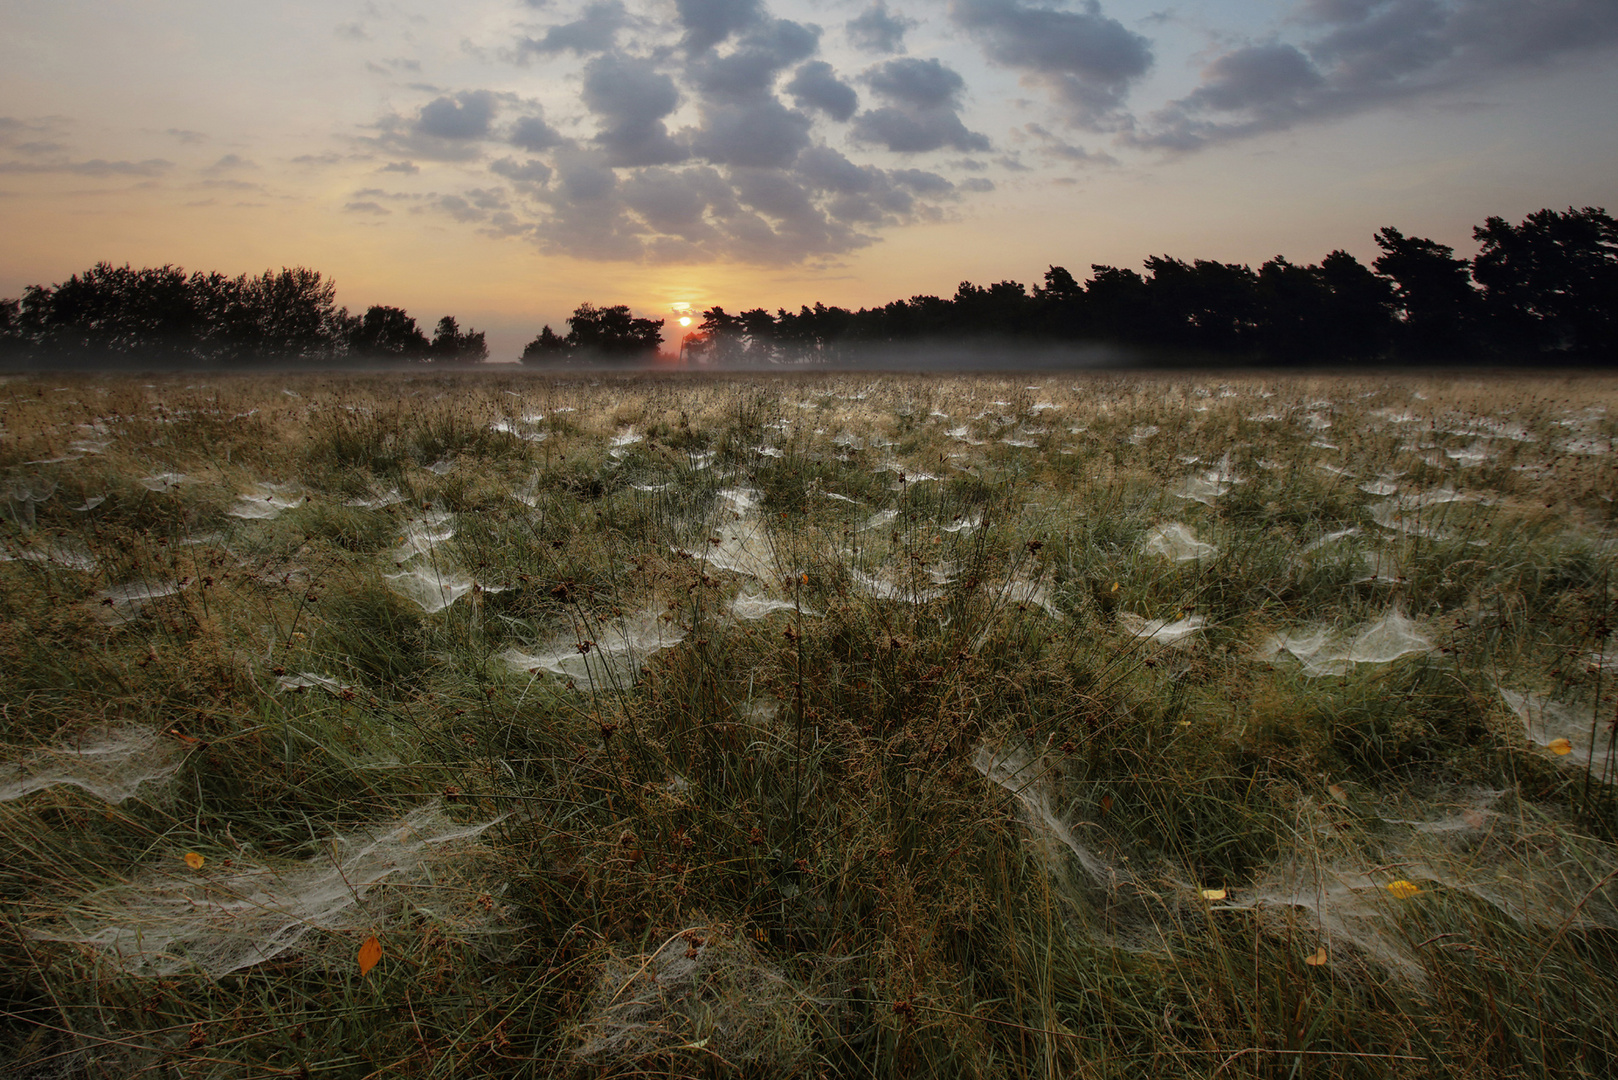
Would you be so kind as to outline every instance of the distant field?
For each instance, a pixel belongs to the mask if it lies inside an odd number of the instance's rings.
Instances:
[[[970,376],[550,377],[485,375],[5,379],[0,400],[0,1076],[1610,1077],[1618,1068],[1618,504],[1618,379]]]

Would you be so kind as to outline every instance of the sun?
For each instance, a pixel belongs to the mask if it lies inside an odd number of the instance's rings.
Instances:
[[[693,320],[690,316],[681,316],[678,320],[679,326],[686,327],[690,326]]]
[[[682,327],[688,327],[692,324],[693,320],[690,314],[691,306],[690,302],[675,302],[670,305],[672,311],[676,314],[678,323]]]

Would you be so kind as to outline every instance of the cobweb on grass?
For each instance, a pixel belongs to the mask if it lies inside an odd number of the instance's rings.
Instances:
[[[1201,616],[1187,616],[1175,621],[1161,619],[1147,620],[1135,613],[1123,612],[1117,616],[1118,626],[1131,637],[1144,638],[1162,645],[1184,648],[1192,644],[1192,635],[1203,629],[1206,620]]]
[[[384,578],[395,592],[417,604],[425,612],[431,614],[445,610],[473,589],[475,583],[472,578],[458,571],[425,567],[402,571],[396,574],[383,574]]]
[[[91,947],[131,973],[160,975],[199,971],[215,978],[301,950],[311,932],[338,932],[362,926],[374,929],[411,911],[465,927],[484,917],[475,891],[458,878],[476,851],[471,842],[500,819],[467,826],[452,821],[435,804],[418,809],[402,819],[322,840],[317,853],[301,861],[271,862],[243,854],[228,870],[213,862],[193,873],[178,855],[139,872],[128,882],[87,896],[69,907],[60,922],[31,929],[35,940],[75,943]]]
[[[1564,751],[1556,756],[1566,766],[1589,770],[1594,769],[1605,778],[1608,762],[1613,760],[1614,742],[1612,699],[1603,708],[1593,700],[1559,702],[1539,694],[1515,691],[1500,687],[1499,691],[1503,700],[1523,723],[1528,739],[1539,746]]]
[[[1380,826],[1365,834],[1344,831],[1348,811],[1336,806],[1305,803],[1299,844],[1257,875],[1250,886],[1230,889],[1228,898],[1212,910],[1251,910],[1262,913],[1272,932],[1298,939],[1304,951],[1331,942],[1334,963],[1352,958],[1357,963],[1370,962],[1418,986],[1425,981],[1425,962],[1407,929],[1406,904],[1450,904],[1458,895],[1482,902],[1519,925],[1563,931],[1618,927],[1612,872],[1618,865],[1618,849],[1571,830],[1505,791],[1472,789],[1419,799],[1412,796],[1385,798],[1373,809]],[[1463,906],[1454,910],[1456,918],[1468,919]]]
[[[577,685],[598,689],[621,687],[633,682],[648,658],[659,650],[677,645],[685,638],[685,630],[669,613],[650,607],[636,614],[596,625],[580,633],[553,638],[533,654],[512,646],[497,657],[514,670],[534,674],[545,673],[574,681]],[[593,638],[583,636],[583,632],[594,633]]]
[[[730,606],[731,613],[741,619],[752,621],[764,618],[776,612],[798,612],[804,615],[816,616],[818,613],[789,601],[766,596],[755,588],[743,588],[733,599]]]
[[[615,1065],[642,1064],[655,1055],[676,1053],[684,1049],[765,1074],[792,1075],[812,1048],[812,1013],[822,1013],[836,1003],[818,999],[764,962],[748,940],[732,928],[694,927],[672,937],[650,953],[621,956],[609,953],[577,1035],[576,1058],[584,1064],[605,1069]]]
[[[1152,528],[1144,537],[1141,550],[1146,554],[1159,555],[1176,562],[1192,561],[1201,558],[1214,556],[1218,549],[1212,544],[1199,541],[1192,530],[1184,524],[1169,523]]]
[[[41,563],[81,571],[94,571],[99,562],[82,541],[70,535],[63,535],[52,539],[36,540],[13,546],[8,539],[0,543],[0,562],[17,561]]]
[[[88,602],[92,610],[102,621],[114,626],[123,624],[138,618],[145,606],[152,601],[178,594],[184,587],[173,581],[157,581],[153,582],[135,582],[112,586],[97,593],[96,598]]]
[[[755,514],[762,501],[762,496],[757,490],[745,488],[722,489],[718,494],[722,504],[719,523],[700,534],[702,538],[694,546],[672,549],[716,570],[732,572],[767,582],[775,582],[783,576],[772,539],[763,520]]]
[[[230,516],[250,520],[265,520],[274,518],[284,511],[301,506],[305,500],[295,484],[262,483],[249,493],[238,496],[236,505],[226,513]]]
[[[78,787],[113,805],[133,796],[142,784],[164,780],[174,774],[182,764],[181,746],[155,729],[132,727],[107,730],[85,736],[72,744],[40,749],[20,762],[0,767],[0,802],[14,800],[43,789],[63,785]]]
[[[1293,660],[1299,663],[1304,674],[1311,676],[1334,676],[1346,674],[1357,664],[1381,664],[1391,662],[1404,656],[1431,652],[1434,646],[1414,622],[1394,607],[1379,618],[1364,625],[1353,634],[1339,633],[1325,626],[1275,634],[1257,650],[1254,657],[1275,664]]]

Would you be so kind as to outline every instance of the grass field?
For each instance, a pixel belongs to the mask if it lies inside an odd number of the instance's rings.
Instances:
[[[0,390],[0,1074],[12,1076],[1610,1077],[1618,1067],[1618,808],[1614,798],[1618,600],[1618,380],[1071,376],[545,377],[513,375],[9,379]]]

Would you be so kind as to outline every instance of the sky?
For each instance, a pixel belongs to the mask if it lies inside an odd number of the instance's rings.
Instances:
[[[1493,214],[1515,221],[1542,207],[1618,206],[1618,3],[1613,0],[465,0],[8,0],[0,55],[0,298],[59,281],[100,261],[239,273],[308,265],[336,281],[340,304],[404,306],[428,330],[443,313],[488,333],[492,359],[512,359],[545,323],[559,330],[578,303],[629,304],[637,315],[676,320],[683,310],[875,305],[917,294],[952,295],[959,281],[1038,283],[1051,263],[1084,280],[1092,263],[1137,267],[1152,254],[1257,264],[1275,255],[1309,263],[1340,247],[1369,262],[1383,225],[1473,251],[1471,228]]]

